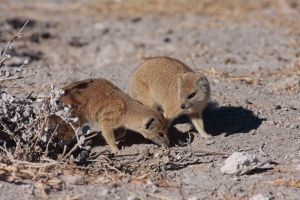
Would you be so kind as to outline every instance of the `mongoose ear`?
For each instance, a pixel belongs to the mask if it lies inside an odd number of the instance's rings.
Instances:
[[[145,123],[145,128],[146,130],[150,130],[154,128],[155,124],[155,118],[151,117],[152,118],[147,119]]]

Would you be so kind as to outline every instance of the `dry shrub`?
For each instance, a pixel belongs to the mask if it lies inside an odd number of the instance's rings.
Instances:
[[[32,85],[24,84],[24,80],[33,76],[37,72],[23,76],[22,73],[22,68],[28,64],[28,60],[24,60],[23,64],[16,69],[6,68],[5,63],[12,58],[9,54],[12,43],[23,36],[22,32],[28,21],[27,21],[21,29],[7,45],[3,52],[1,52],[0,66],[1,68],[0,79],[1,83],[0,92],[0,152],[1,156],[0,165],[0,178],[15,180],[19,178],[36,178],[35,172],[26,168],[47,168],[52,165],[56,165],[63,160],[79,147],[84,152],[89,149],[85,142],[85,137],[81,138],[69,153],[66,152],[68,149],[61,146],[52,142],[52,137],[56,130],[49,130],[47,126],[50,115],[57,115],[65,122],[71,125],[76,119],[71,112],[71,108],[56,102],[62,92],[52,85],[49,98],[37,99],[30,94],[25,97],[19,97],[18,88],[30,87]],[[82,130],[74,128],[76,135],[83,134]],[[15,88],[16,94],[10,93],[11,88]],[[61,151],[61,156],[58,155]]]

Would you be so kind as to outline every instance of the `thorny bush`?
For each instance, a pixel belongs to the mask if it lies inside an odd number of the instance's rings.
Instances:
[[[73,127],[72,125],[77,119],[76,117],[72,116],[71,108],[60,103],[58,103],[58,98],[64,92],[51,85],[51,90],[48,98],[39,99],[34,97],[30,93],[27,97],[23,98],[9,92],[7,91],[13,86],[18,85],[24,80],[35,74],[32,74],[23,76],[23,67],[28,65],[28,60],[24,60],[22,65],[17,68],[18,69],[6,67],[6,62],[12,58],[8,51],[12,48],[12,44],[14,40],[23,36],[22,30],[26,25],[28,20],[23,27],[7,45],[5,49],[1,53],[0,66],[1,68],[0,75],[0,146],[2,151],[1,154],[8,152],[12,155],[14,160],[20,160],[34,162],[38,162],[41,158],[41,156],[50,156],[52,151],[57,151],[58,146],[53,145],[51,139],[53,134],[55,134],[55,130],[49,130],[47,126],[50,115],[58,115],[63,121],[72,126],[76,134],[78,139],[78,135],[83,134],[81,130]],[[84,145],[79,142],[84,140],[78,141],[78,148]],[[23,84],[22,87],[29,87],[29,85]]]

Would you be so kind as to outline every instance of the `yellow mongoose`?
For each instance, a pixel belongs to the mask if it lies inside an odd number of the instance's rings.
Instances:
[[[202,112],[208,103],[210,95],[210,91],[209,82],[203,74],[199,72],[195,72],[186,65],[180,61],[172,58],[164,57],[147,58],[133,73],[129,81],[129,94],[134,98],[146,105],[159,110],[163,112],[169,126],[176,117],[183,114],[187,114],[191,119],[195,127],[202,137],[207,138],[211,136],[204,131],[204,128],[202,116]]]
[[[152,108],[148,107],[133,99],[110,82],[104,79],[89,79],[73,83],[63,88],[64,94],[62,94],[59,100],[65,104],[71,106],[73,114],[78,117],[78,121],[73,124],[77,127],[83,126],[85,123],[92,124],[97,122],[102,132],[104,138],[114,153],[115,153],[119,150],[116,144],[116,139],[114,135],[114,129],[119,132],[118,138],[125,136],[126,132],[126,128],[141,133],[145,138],[149,139],[158,144],[162,145],[169,146],[169,141],[167,133],[167,124],[162,114],[158,111]],[[70,133],[70,127],[63,127],[58,132],[57,138],[62,138],[69,137]],[[58,117],[53,117],[52,120],[58,122]]]

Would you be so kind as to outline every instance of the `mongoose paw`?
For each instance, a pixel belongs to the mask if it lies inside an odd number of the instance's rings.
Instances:
[[[203,137],[205,139],[209,139],[213,137],[213,136],[209,134],[204,131],[203,130],[200,134],[202,138]]]

